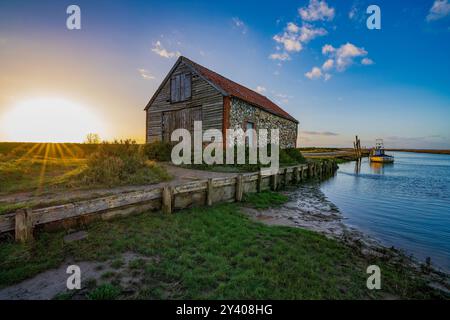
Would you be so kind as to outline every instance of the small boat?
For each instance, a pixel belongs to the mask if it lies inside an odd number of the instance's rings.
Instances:
[[[370,157],[369,158],[371,162],[384,163],[393,163],[394,161],[394,157],[390,155],[385,154],[384,144],[382,139],[377,139],[375,148],[372,149],[370,153]]]

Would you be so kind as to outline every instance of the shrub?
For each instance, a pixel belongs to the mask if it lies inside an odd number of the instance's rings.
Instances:
[[[306,161],[299,149],[295,148],[286,148],[288,149],[284,149],[285,153],[298,164],[302,163],[306,163]]]
[[[145,155],[149,158],[147,159],[158,161],[170,161],[171,159],[171,155],[172,145],[169,143],[160,141],[156,141],[149,144],[145,145],[144,149]]]
[[[124,141],[117,141],[113,144],[105,143],[100,146],[97,152],[92,153],[87,161],[87,168],[82,174],[82,182],[88,185],[105,185],[109,186],[125,184],[143,184],[160,182],[162,180],[166,180],[170,177],[165,170],[154,163],[148,160],[144,153],[143,147],[138,145],[133,140],[126,140]]]

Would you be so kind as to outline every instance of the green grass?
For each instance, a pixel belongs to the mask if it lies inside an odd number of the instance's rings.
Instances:
[[[109,284],[104,284],[94,289],[90,292],[87,294],[87,298],[91,300],[112,300],[117,299],[121,292],[121,290],[119,287]]]
[[[139,185],[156,183],[170,179],[165,169],[152,161],[147,161],[140,145],[125,141],[114,144],[91,145],[81,144],[13,143],[0,143],[0,193],[3,194],[26,191],[32,191],[38,193],[79,189],[113,187],[123,185]],[[0,214],[13,209],[17,209],[14,205],[2,203],[0,207]]]
[[[243,197],[243,201],[252,207],[259,209],[263,209],[271,207],[279,206],[288,201],[288,196],[275,192],[268,191],[264,191],[259,193],[248,193],[244,194],[244,199]]]
[[[106,286],[92,290],[86,298],[95,299],[135,298],[146,299],[285,299],[361,299],[382,297],[388,293],[403,298],[431,298],[436,297],[412,270],[378,258],[368,260],[353,249],[316,233],[296,228],[263,225],[252,221],[242,214],[237,204],[226,204],[213,207],[184,210],[172,215],[154,214],[145,213],[115,220],[95,223],[86,227],[90,237],[81,241],[67,243],[63,241],[64,232],[50,233],[41,233],[33,244],[2,243],[0,247],[0,286],[10,285],[62,264],[68,256],[76,260],[93,260],[120,259],[122,253],[132,251],[149,258],[146,262],[133,262],[127,272],[131,274],[139,273],[143,276],[133,295],[122,291],[116,286]],[[372,264],[378,264],[382,271],[382,291],[371,291],[366,288],[366,267]]]

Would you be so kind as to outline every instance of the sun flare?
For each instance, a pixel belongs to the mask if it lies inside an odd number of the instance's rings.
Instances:
[[[22,101],[11,107],[0,120],[0,131],[3,131],[7,141],[36,142],[82,142],[88,133],[97,133],[101,135],[104,133],[104,126],[101,120],[88,108],[74,102],[58,98],[36,98]]]

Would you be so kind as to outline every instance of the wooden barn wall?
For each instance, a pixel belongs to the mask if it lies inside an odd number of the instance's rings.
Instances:
[[[192,73],[192,96],[189,100],[176,103],[170,103],[170,78],[164,85],[152,104],[147,111],[147,143],[162,140],[162,118],[163,112],[170,111],[175,111],[187,108],[193,108],[202,107],[202,113],[203,130],[214,129],[222,130],[223,116],[223,95],[211,85],[197,74],[192,72],[190,68],[182,62],[175,70],[173,74],[188,72]]]

